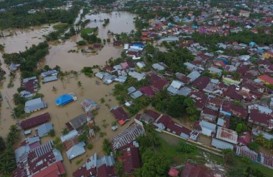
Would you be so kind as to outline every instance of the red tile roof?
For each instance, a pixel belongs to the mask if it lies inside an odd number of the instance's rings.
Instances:
[[[235,100],[241,100],[244,98],[239,94],[237,93],[236,86],[232,85],[228,87],[228,88],[224,94],[224,96],[228,97]]]
[[[233,115],[240,118],[246,119],[248,114],[247,109],[246,109],[239,105],[236,105],[231,102],[225,101],[222,106],[222,110],[226,112],[230,112]]]
[[[121,160],[123,165],[123,169],[125,173],[130,174],[134,172],[134,170],[141,167],[140,154],[138,148],[134,147],[130,147],[126,148],[121,151],[122,155],[121,156]]]
[[[173,168],[171,168],[168,173],[169,176],[172,177],[178,177],[179,173],[179,171],[177,169]]]
[[[20,124],[23,130],[24,128],[24,130],[32,128],[47,122],[50,120],[50,115],[49,113],[45,113],[28,119],[27,120],[23,120]]]
[[[188,162],[187,162],[185,166],[181,175],[181,177],[212,177],[214,176],[212,171],[208,168],[202,165],[198,165],[192,164]]]
[[[270,84],[273,85],[273,78],[267,75],[262,75],[258,77],[260,78],[259,79],[266,83],[266,84]]]
[[[98,168],[97,176],[95,177],[116,177],[114,170],[114,167],[112,166],[106,166],[105,164],[103,165]]]
[[[272,124],[271,119],[273,122],[273,116],[270,114],[261,113],[259,110],[253,109],[250,112],[249,116],[249,120],[248,121],[253,123],[256,124],[260,125],[267,128],[272,128],[273,125]]]
[[[64,166],[62,162],[59,161],[51,165],[39,172],[32,176],[35,177],[58,177],[64,174],[65,174],[65,170]]]
[[[151,84],[151,85],[153,88],[154,89],[157,91],[159,91],[163,89],[168,83],[168,81],[163,77],[161,77],[154,73],[151,73],[149,76],[149,80]]]
[[[210,78],[205,76],[201,76],[195,80],[192,84],[194,87],[200,90],[203,90],[205,87],[206,89],[206,87],[209,83],[210,82]]]
[[[151,97],[155,95],[155,93],[151,87],[152,86],[144,86],[139,89],[145,96]]]
[[[128,119],[129,121],[129,117],[128,115],[124,110],[122,107],[115,107],[117,108],[113,108],[111,111],[111,112],[120,124],[123,125]]]

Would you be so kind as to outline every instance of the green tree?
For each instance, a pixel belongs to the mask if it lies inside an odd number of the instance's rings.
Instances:
[[[4,140],[0,135],[0,153],[4,151],[6,149],[6,145]]]
[[[104,139],[103,144],[103,148],[104,154],[105,152],[108,156],[110,154],[112,150],[111,147],[111,143],[108,139]]]
[[[16,163],[14,151],[12,147],[8,145],[8,146],[5,151],[1,154],[0,155],[0,174],[3,174],[8,175],[12,173],[15,169],[16,167]]]
[[[224,163],[228,165],[230,165],[234,163],[234,160],[235,156],[233,151],[231,150],[225,150],[223,151],[224,157]]]
[[[147,149],[142,155],[143,166],[135,172],[136,177],[164,177],[168,176],[167,173],[169,168],[170,162],[170,161],[167,157],[160,153],[156,153],[150,149]]]

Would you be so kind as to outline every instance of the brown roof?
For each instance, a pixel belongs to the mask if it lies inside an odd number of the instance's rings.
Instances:
[[[27,120],[23,120],[20,124],[23,130],[24,128],[24,130],[32,128],[47,122],[50,120],[50,115],[49,113],[45,113],[28,119]]]
[[[205,76],[201,76],[195,80],[192,84],[194,87],[200,90],[203,90],[205,87],[206,89],[206,87],[209,83],[210,82],[210,78]]]
[[[124,122],[128,120],[129,118],[128,114],[126,113],[122,107],[115,107],[117,108],[113,108],[111,111],[111,112],[117,120],[118,122],[119,120],[120,124],[124,124]],[[122,121],[123,123],[121,123]]]
[[[129,174],[133,173],[134,170],[141,167],[140,154],[138,148],[134,147],[130,147],[123,149],[121,153],[122,153],[121,158],[121,159],[123,166],[124,172]]]
[[[182,174],[181,172],[181,177],[213,177],[214,175],[212,171],[208,168],[202,165],[198,165],[187,162],[184,168]]]

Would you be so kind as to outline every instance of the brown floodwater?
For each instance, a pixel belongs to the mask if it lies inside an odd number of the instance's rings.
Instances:
[[[93,150],[88,150],[85,154],[75,159],[70,162],[64,153],[63,153],[67,176],[72,176],[72,174],[82,163],[86,161],[89,156],[95,153],[103,154],[102,145],[104,138],[111,138],[124,130],[133,120],[129,121],[124,127],[120,127],[114,133],[111,129],[111,125],[115,120],[110,112],[110,108],[119,104],[111,94],[114,85],[104,85],[101,81],[96,78],[89,78],[81,74],[77,76],[72,75],[66,76],[64,80],[60,80],[45,84],[41,84],[41,88],[38,92],[44,95],[44,99],[48,105],[48,108],[34,113],[29,117],[41,114],[45,112],[49,112],[51,116],[51,121],[54,125],[56,136],[60,136],[62,131],[65,127],[65,123],[77,116],[84,113],[80,105],[81,101],[86,98],[96,101],[100,106],[98,113],[95,117],[95,121],[103,133],[104,137],[98,135],[89,141],[94,145]],[[82,54],[75,43],[82,38],[78,35],[73,37],[65,42],[56,44],[50,44],[49,54],[45,58],[45,63],[52,67],[59,65],[63,71],[67,71],[74,70],[79,71],[85,66],[100,65],[104,65],[107,60],[111,58],[116,58],[120,56],[123,48],[116,48],[111,44],[107,44],[96,54]],[[93,27],[98,26],[99,30],[99,36],[104,39],[108,38],[107,33],[109,30],[115,33],[130,32],[135,29],[133,22],[134,15],[124,12],[114,12],[110,14],[102,13],[94,15],[87,15],[86,18],[97,19],[96,23],[91,22],[88,26]],[[0,44],[5,44],[5,53],[24,51],[28,47],[43,41],[43,36],[51,31],[53,27],[45,26],[44,27],[22,30],[5,31],[5,35],[12,33],[16,35],[0,38]],[[14,106],[12,98],[20,86],[20,76],[19,71],[16,75],[13,88],[6,88],[10,80],[8,67],[2,63],[2,68],[7,72],[6,77],[1,86],[1,92],[4,98],[2,102],[0,118],[0,135],[6,137],[10,125],[16,124],[11,111]],[[74,92],[78,98],[78,100],[63,107],[57,107],[54,100],[61,94]],[[105,28],[102,26],[103,22],[98,21],[109,17],[110,22]],[[78,50],[78,53],[68,53],[69,50]],[[100,103],[100,98],[104,98],[105,103]],[[0,54],[0,62],[3,63],[2,54]],[[51,138],[47,137],[42,139],[43,142]],[[78,84],[79,80],[82,83],[80,88]],[[58,90],[52,91],[53,86]],[[81,161],[80,165],[75,162]]]
[[[7,30],[3,31],[4,37],[0,38],[0,44],[5,45],[4,49],[6,53],[11,53],[15,52],[24,51],[26,48],[44,41],[43,35],[47,34],[53,30],[52,26],[45,26],[39,27],[34,27],[30,29],[18,30]],[[10,81],[10,72],[7,65],[3,61],[2,55],[0,52],[0,57],[1,67],[6,73],[5,77],[6,79],[1,82],[1,92],[3,99],[1,107],[0,118],[0,136],[4,137],[8,134],[10,126],[16,124],[16,120],[12,117],[12,109],[14,108],[13,97],[14,94],[17,93],[17,90],[20,86],[20,75],[17,71],[16,76],[13,82],[14,86],[8,89],[8,85]]]
[[[110,59],[111,58],[115,58],[119,57],[122,51],[122,48],[118,48],[114,47],[110,44],[106,44],[99,52],[98,50],[98,54],[82,53],[81,53],[80,49],[77,48],[76,44],[73,40],[69,40],[65,42],[55,46],[51,45],[49,52],[49,53],[45,58],[45,64],[49,65],[50,67],[54,67],[57,65],[61,67],[62,71],[68,71],[73,70],[78,71],[82,69],[83,67],[87,66],[100,65],[104,65],[106,61]],[[70,50],[78,50],[78,52],[76,53],[69,53]]]
[[[38,27],[34,27],[29,29],[17,30],[7,30],[3,32],[6,37],[4,37],[0,38],[0,44],[5,45],[5,52],[7,53],[11,53],[15,52],[24,51],[26,50],[26,47],[30,47],[35,44],[37,44],[45,40],[43,36],[43,35],[47,35],[49,33],[53,31],[53,26],[43,25],[45,26]]]
[[[60,136],[62,131],[65,127],[65,123],[77,116],[84,113],[83,109],[81,108],[80,103],[83,99],[88,98],[93,100],[97,102],[100,106],[98,113],[95,117],[95,123],[101,128],[101,132],[105,133],[105,137],[101,137],[98,135],[89,141],[94,145],[93,150],[87,150],[87,152],[83,155],[74,159],[70,162],[67,158],[65,154],[63,154],[64,158],[64,163],[66,167],[67,173],[68,176],[72,176],[73,171],[74,171],[80,166],[76,164],[77,161],[82,160],[82,163],[87,160],[88,157],[94,153],[103,154],[102,145],[104,138],[112,138],[126,128],[130,123],[128,123],[114,132],[111,129],[111,125],[115,120],[110,112],[110,108],[119,104],[113,96],[112,97],[112,92],[114,85],[104,85],[99,79],[95,78],[89,78],[81,74],[77,76],[71,75],[66,77],[63,81],[61,80],[41,85],[40,93],[44,94],[44,99],[48,105],[48,108],[42,111],[37,112],[32,115],[38,115],[45,112],[49,112],[51,116],[51,121],[54,125],[54,127],[57,136]],[[60,95],[65,93],[73,93],[77,96],[78,100],[67,105],[62,107],[55,106],[55,99]],[[105,103],[101,103],[100,99],[104,97]],[[78,84],[79,80],[82,83],[80,88]],[[52,90],[53,85],[56,89],[56,91]]]
[[[126,12],[119,12],[113,11],[115,12],[107,13],[101,13],[89,15],[86,15],[84,19],[89,19],[92,21],[86,26],[91,28],[98,27],[99,29],[99,31],[98,36],[103,39],[109,38],[108,37],[108,31],[110,31],[116,34],[119,34],[123,32],[125,33],[129,33],[133,30],[135,29],[134,26],[134,18],[137,17],[133,14]],[[104,19],[109,19],[109,24],[105,27],[103,27]]]
[[[51,45],[49,53],[46,57],[45,63],[51,67],[55,67],[57,65],[61,67],[63,71],[67,71],[74,70],[79,71],[85,66],[100,65],[104,65],[106,61],[111,58],[115,58],[119,57],[123,49],[115,47],[111,44],[105,44],[103,48],[95,54],[87,53],[82,53],[80,48],[77,47],[76,41],[82,40],[81,39],[80,35],[76,35],[69,40],[59,44],[55,45]],[[123,32],[128,33],[135,29],[134,24],[134,19],[135,15],[127,12],[113,12],[111,13],[102,13],[90,15],[86,15],[84,19],[89,19],[92,21],[86,27],[98,27],[99,34],[98,36],[103,39],[109,38],[107,33],[109,30],[115,33],[119,34]],[[104,23],[99,21],[107,18],[111,19],[109,23],[106,27],[101,26]],[[73,53],[68,52],[72,50],[78,51]],[[96,18],[97,22],[93,22]]]

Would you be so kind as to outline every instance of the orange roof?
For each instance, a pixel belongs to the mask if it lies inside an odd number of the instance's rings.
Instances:
[[[120,120],[117,122],[121,125],[124,125],[125,123],[125,121],[124,120]]]
[[[51,165],[39,172],[32,176],[35,177],[58,177],[63,174],[65,174],[65,171],[63,163],[60,161],[57,162]]]
[[[273,78],[267,75],[262,75],[258,77],[260,78],[259,79],[269,84],[272,84],[273,86]]]

